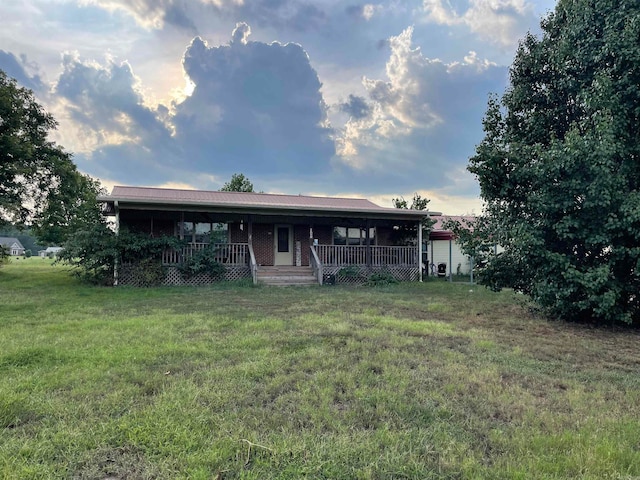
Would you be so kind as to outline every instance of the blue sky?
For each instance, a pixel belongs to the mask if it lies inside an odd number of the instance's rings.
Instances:
[[[481,212],[477,182],[464,168],[483,135],[481,123],[489,93],[502,93],[508,84],[508,69],[519,41],[527,31],[538,34],[540,19],[555,7],[555,0],[395,0],[366,2],[325,0],[18,0],[0,3],[3,26],[0,32],[0,68],[29,88],[60,123],[53,138],[72,154],[80,170],[100,179],[105,186],[124,185],[217,189],[235,173],[245,173],[261,192],[367,197],[386,207],[394,196],[411,197],[415,191],[431,199],[430,208],[450,214]]]

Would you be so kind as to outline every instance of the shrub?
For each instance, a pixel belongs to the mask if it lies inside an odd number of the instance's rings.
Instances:
[[[166,272],[160,260],[155,258],[145,258],[147,259],[142,259],[133,264],[131,268],[131,272],[133,279],[133,283],[138,286],[145,287],[149,287],[161,285],[165,278]]]
[[[224,266],[216,260],[216,249],[210,247],[197,252],[188,258],[185,259],[178,267],[178,269],[184,278],[190,278],[199,274],[207,274],[214,279],[218,279],[222,277],[226,270]]]
[[[367,286],[377,287],[378,286],[385,286],[389,285],[398,284],[399,282],[390,272],[386,271],[382,271],[380,272],[375,272],[370,275],[366,283]]]
[[[135,270],[139,270],[144,283],[151,281],[156,281],[160,273],[157,266],[153,265],[153,261],[159,263],[163,251],[168,248],[180,248],[183,242],[173,237],[150,237],[144,234],[136,233],[122,229],[117,235],[104,224],[96,224],[74,233],[67,241],[64,248],[58,255],[58,260],[72,266],[74,273],[84,280],[91,283],[106,285],[112,284],[114,276],[115,267],[117,262],[133,265]],[[150,259],[149,264],[140,262]]]

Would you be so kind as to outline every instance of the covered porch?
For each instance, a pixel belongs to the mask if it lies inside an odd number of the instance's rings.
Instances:
[[[184,242],[179,249],[166,249],[162,254],[161,262],[167,271],[167,284],[203,284],[212,280],[206,278],[182,279],[178,272],[180,264],[206,250],[225,268],[225,279],[251,278],[254,283],[259,281],[261,271],[273,271],[275,267],[288,267],[286,272],[299,272],[313,276],[315,283],[357,283],[365,281],[373,273],[384,272],[399,280],[422,281],[420,246],[422,242],[422,221],[428,212],[383,208],[365,200],[226,192],[198,192],[208,200],[171,202],[160,199],[169,195],[162,189],[133,189],[135,193],[154,193],[154,199],[124,197],[123,191],[133,187],[117,187],[120,197],[116,202],[113,194],[107,198],[113,199],[113,211],[118,228],[126,228],[156,237],[163,235],[176,237]],[[127,282],[121,271],[120,282]]]

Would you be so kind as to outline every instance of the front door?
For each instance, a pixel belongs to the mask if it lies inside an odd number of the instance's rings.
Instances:
[[[274,249],[275,247],[274,265],[293,265],[293,230],[291,225],[276,225],[274,237],[275,242]]]

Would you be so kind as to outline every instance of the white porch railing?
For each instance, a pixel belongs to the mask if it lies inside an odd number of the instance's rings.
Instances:
[[[199,251],[209,248],[215,249],[215,260],[223,264],[232,265],[248,265],[249,259],[249,247],[247,243],[228,243],[211,245],[207,243],[190,243],[179,250],[168,249],[163,252],[162,259],[163,265],[175,265],[181,263],[183,259],[188,258]]]
[[[412,246],[371,246],[331,245],[319,245],[315,247],[321,264],[334,266],[349,265],[392,266],[394,265],[411,266],[418,265],[417,248]]]

